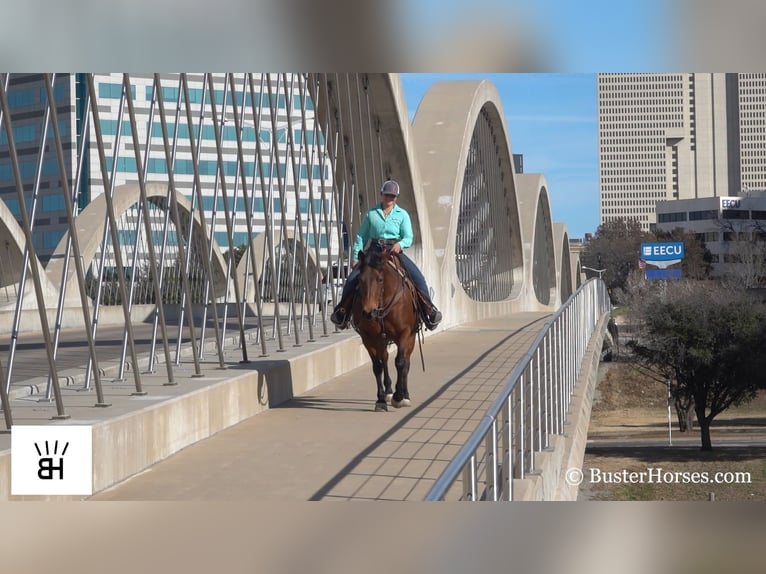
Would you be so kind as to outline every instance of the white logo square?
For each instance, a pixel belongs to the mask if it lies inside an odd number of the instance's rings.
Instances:
[[[651,246],[645,246],[643,249],[643,255],[647,256],[652,254],[652,251]]]
[[[13,425],[11,431],[11,495],[92,495],[92,427],[87,425],[58,425],[52,424],[43,426],[25,425]]]

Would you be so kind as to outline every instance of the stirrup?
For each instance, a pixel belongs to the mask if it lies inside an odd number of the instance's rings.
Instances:
[[[428,330],[432,331],[438,326],[442,319],[442,315],[440,311],[434,307],[431,314],[427,313],[423,313],[423,320],[424,324]]]
[[[348,324],[348,318],[345,307],[339,307],[334,310],[330,317],[331,322],[336,325],[339,329],[343,329],[347,328]]]

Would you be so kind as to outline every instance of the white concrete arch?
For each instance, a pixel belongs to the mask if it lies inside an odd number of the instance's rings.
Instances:
[[[556,278],[556,262],[550,204],[545,177],[541,174],[517,174],[518,195],[524,236],[525,259],[529,262],[527,280],[536,304],[544,308],[555,308],[559,296]]]
[[[26,241],[23,230],[4,201],[0,197],[0,288],[16,284],[20,280],[24,249]]]
[[[500,97],[494,85],[487,81],[454,81],[434,84],[425,95],[415,115],[412,128],[415,142],[412,165],[418,165],[422,182],[422,195],[428,216],[433,243],[432,258],[424,257],[429,278],[438,277],[437,303],[449,305],[448,311],[454,318],[453,324],[498,313],[501,309],[511,312],[524,309],[525,267],[521,228],[509,137]],[[505,235],[506,251],[497,255],[507,258],[509,275],[513,288],[504,301],[482,302],[473,300],[464,292],[456,272],[455,240],[470,148],[475,129],[480,118],[488,123],[494,140],[498,169],[502,176],[504,205],[494,207],[505,210],[510,222],[507,229],[493,230]]]
[[[92,200],[84,210],[78,214],[75,223],[84,268],[87,269],[100,248],[103,231],[107,221],[106,212],[106,196],[102,194]],[[116,219],[120,217],[129,209],[140,201],[140,187],[136,182],[115,187],[113,198],[113,202]],[[216,295],[222,295],[227,286],[226,275],[226,262],[217,244],[213,239],[213,249],[212,268]],[[57,246],[46,269],[50,282],[55,285],[60,284],[67,239],[66,233]],[[162,183],[146,184],[147,199],[152,203],[164,209],[168,186]],[[182,227],[187,231],[192,208],[190,202],[184,195],[178,194],[179,217]],[[197,246],[202,245],[199,211],[195,209],[193,215],[195,222],[192,243]],[[70,264],[67,280],[67,295],[70,299],[77,292],[72,282],[76,280],[74,266]]]
[[[572,287],[575,292],[582,284],[582,273],[580,257],[578,253],[571,252],[570,255],[570,264]]]
[[[413,147],[406,101],[399,74],[371,73],[367,74],[311,74],[308,86],[316,105],[316,114],[320,125],[326,126],[325,136],[335,148],[327,151],[338,156],[334,177],[338,188],[355,189],[356,197],[344,206],[343,220],[352,224],[351,235],[355,234],[358,222],[356,210],[364,211],[377,201],[380,187],[386,179],[394,179],[399,183],[401,191],[398,202],[411,216],[415,238],[415,245],[409,254],[416,260],[424,248],[430,251],[430,235],[423,236],[421,230],[429,228],[428,220],[424,220],[424,207],[419,199],[420,177],[411,153]],[[363,86],[364,98],[369,100],[370,115],[365,114],[366,102],[359,102],[354,98],[353,106],[348,102],[348,92],[354,93],[359,85]]]
[[[26,240],[24,232],[5,202],[0,198],[0,309],[9,309],[15,307],[18,293],[18,286],[21,278]],[[35,257],[33,263],[38,267],[46,308],[56,304],[57,292],[55,285],[50,282],[40,261]],[[28,275],[25,283],[23,309],[33,309],[37,307],[32,276]]]
[[[269,273],[268,268],[270,264],[266,241],[267,237],[266,233],[258,233],[250,242],[248,249],[243,254],[237,266],[236,279],[239,283],[240,290],[253,311],[256,312],[255,301],[255,274],[252,268],[252,263],[249,249],[253,250],[259,283],[263,281],[265,273]],[[283,241],[291,242],[294,247],[298,252],[298,257],[302,260],[306,256],[307,266],[307,279],[309,289],[306,294],[308,303],[314,303],[314,287],[322,278],[322,272],[315,257],[315,250],[301,241],[292,229],[287,229],[284,234]],[[300,289],[304,287],[302,282],[296,286]],[[268,302],[266,306],[270,309],[272,304]]]
[[[556,280],[558,287],[558,305],[563,304],[574,291],[572,286],[571,255],[569,247],[569,238],[566,223],[553,223],[553,235],[556,265]]]

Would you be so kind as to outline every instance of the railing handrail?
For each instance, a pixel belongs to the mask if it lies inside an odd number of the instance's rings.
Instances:
[[[423,500],[428,501],[441,500],[449,487],[455,482],[470,458],[479,447],[494,423],[509,397],[518,384],[533,358],[535,353],[542,343],[555,323],[563,314],[586,287],[589,283],[602,281],[593,277],[581,285],[567,300],[561,307],[552,314],[515,367],[508,376],[502,390],[491,404],[473,432],[468,439],[435,482]]]

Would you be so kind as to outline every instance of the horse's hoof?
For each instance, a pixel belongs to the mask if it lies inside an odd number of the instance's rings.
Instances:
[[[377,402],[375,405],[375,412],[380,412],[389,410],[388,409],[386,403]]]
[[[400,406],[405,407],[409,407],[411,406],[411,402],[409,398],[405,398],[400,402]]]
[[[387,404],[391,404],[392,402],[393,393],[389,393],[385,395],[386,402]]]

